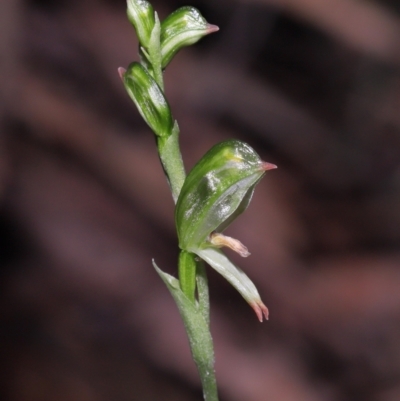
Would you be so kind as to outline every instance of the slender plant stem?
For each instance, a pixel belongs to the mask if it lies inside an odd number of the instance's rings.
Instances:
[[[184,320],[192,355],[199,372],[203,390],[203,396],[205,401],[218,401],[218,394],[214,368],[214,357],[213,344],[209,324],[209,309],[210,311],[208,283],[204,263],[193,254],[186,253],[183,257],[181,253],[179,260],[179,286],[182,291],[182,295],[193,305],[192,318],[188,317],[185,310],[180,306],[180,302],[177,302],[183,320]],[[178,140],[179,134],[179,128],[177,123],[175,122],[172,134],[166,140],[158,139],[158,149],[160,158],[171,189],[174,202],[176,203],[186,176],[184,168]],[[196,287],[197,283],[197,290],[198,300],[196,301],[194,297]],[[174,297],[174,291],[170,287],[171,292]],[[192,323],[193,318],[197,323]]]
[[[198,284],[198,302],[194,302],[187,297],[185,293],[181,290],[179,281],[174,277],[161,271],[153,260],[153,265],[158,273],[169,289],[176,302],[186,329],[193,358],[198,369],[203,389],[203,396],[205,401],[218,401],[218,395],[217,386],[214,368],[214,358],[213,343],[210,331],[208,316],[209,304],[207,281],[205,275],[200,266],[197,278]]]
[[[167,139],[161,138],[158,139],[157,143],[159,155],[163,168],[170,186],[174,202],[176,203],[180,192],[186,177],[185,171],[179,144],[179,128],[177,122],[175,122],[171,135]]]
[[[176,204],[178,197],[186,176],[180,149],[179,142],[179,126],[175,120],[171,133],[166,137],[158,137],[157,143],[159,156],[165,173],[171,189],[173,198]],[[151,66],[152,75],[163,93],[164,91],[164,84],[162,67],[161,62],[160,33],[160,22],[157,13],[155,13],[155,25],[152,32],[148,51],[148,55]]]
[[[204,263],[193,254],[189,254],[181,255],[179,259],[179,284],[182,294],[193,307],[191,318],[187,314],[187,309],[181,307],[182,299],[179,303],[177,292],[170,288],[170,290],[176,301],[185,325],[193,358],[198,369],[203,389],[203,396],[205,401],[218,401],[218,394],[217,385],[214,368],[214,358],[213,343],[209,325],[209,309],[210,311],[208,283]],[[165,141],[162,137],[157,141],[159,156],[165,173],[170,186],[174,202],[176,203],[180,192],[186,177],[179,145],[179,128],[176,121],[171,134]],[[195,300],[195,295],[196,285],[197,283],[197,289],[198,301]]]
[[[179,256],[179,280],[181,288],[185,295],[193,302],[195,302],[196,276],[196,272],[197,268],[196,264],[195,255],[192,253],[182,250]]]
[[[203,316],[205,321],[209,326],[210,320],[210,311],[209,290],[208,283],[207,274],[205,266],[204,261],[196,257],[196,279],[198,299],[198,305],[199,309]]]

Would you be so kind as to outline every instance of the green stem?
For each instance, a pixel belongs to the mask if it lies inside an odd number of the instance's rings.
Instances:
[[[196,277],[196,263],[194,254],[186,251],[181,250],[179,257],[179,278],[180,286],[184,294],[194,303],[195,301]]]
[[[179,281],[170,277],[169,288],[180,311],[187,333],[192,354],[200,375],[205,401],[218,401],[217,386],[214,369],[214,358],[213,343],[209,326],[209,296],[207,278],[203,262],[187,252],[179,257]],[[171,134],[167,139],[159,138],[157,142],[159,156],[169,183],[174,201],[176,203],[186,177],[185,171],[179,145],[179,128],[176,121]],[[155,266],[164,281],[168,283],[167,277]],[[197,282],[198,303],[194,297]],[[171,285],[171,281],[178,284],[179,290],[175,289],[176,285]]]
[[[198,305],[199,309],[202,314],[205,321],[209,326],[210,320],[210,313],[209,292],[208,281],[204,261],[196,256],[195,258],[196,262],[196,279],[198,299]]]
[[[167,138],[158,138],[157,144],[158,148],[159,156],[169,183],[174,201],[176,203],[180,192],[186,177],[185,171],[181,154],[179,143],[179,128],[176,120],[171,135]]]
[[[153,260],[153,265],[160,276],[167,286],[177,305],[186,329],[193,358],[195,362],[199,372],[203,389],[204,401],[218,401],[218,395],[214,367],[214,357],[213,344],[208,322],[205,318],[204,313],[207,307],[202,309],[200,305],[193,302],[185,295],[181,289],[179,281],[174,277],[161,271]],[[207,297],[208,305],[208,295],[205,294],[199,295],[199,299],[203,299],[203,303]]]
[[[208,286],[205,268],[203,262],[195,260],[195,255],[182,251],[179,260],[179,288],[183,296],[178,296],[170,289],[184,322],[193,358],[197,366],[202,384],[204,401],[218,401],[217,386],[214,369],[214,359],[213,344],[209,324],[209,299]],[[172,133],[167,139],[159,138],[157,143],[160,159],[169,183],[174,201],[176,203],[186,176],[178,140],[179,134],[179,128],[177,122],[175,122]],[[188,306],[184,306],[183,297],[195,308],[190,310]],[[196,283],[197,283],[198,303],[195,302],[195,296]]]
[[[183,163],[179,145],[179,128],[176,120],[171,132],[167,137],[163,137],[157,136],[157,143],[159,155],[165,174],[170,185],[174,202],[176,203],[181,189],[186,176]],[[145,66],[149,71],[160,88],[164,93],[164,85],[161,54],[160,39],[160,35],[161,25],[157,14],[155,11],[155,24],[152,31],[147,51],[142,48],[142,52],[146,61]],[[148,60],[149,65],[146,64]]]
[[[210,342],[211,352],[207,353],[206,349],[200,351],[203,352],[203,358],[207,358],[208,354],[208,363],[211,367],[211,373],[202,371],[200,366],[198,366],[203,388],[203,393],[205,401],[218,401],[218,394],[214,368],[214,359],[213,344],[209,325],[210,323],[210,314],[209,291],[207,276],[204,262],[195,256],[196,264],[196,277],[198,301],[197,307],[205,322],[208,328],[208,332],[210,337]],[[202,341],[199,337],[197,341]],[[193,340],[190,341],[192,344]]]

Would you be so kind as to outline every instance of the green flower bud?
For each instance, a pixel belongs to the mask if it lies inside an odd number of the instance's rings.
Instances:
[[[174,56],[181,48],[195,43],[204,36],[213,32],[218,31],[218,27],[214,25],[208,24],[204,18],[196,8],[189,6],[185,6],[178,9],[168,16],[161,24],[161,41],[162,63],[162,67],[165,68]]]
[[[256,185],[268,169],[276,168],[276,166],[262,161],[255,151],[246,143],[236,140],[229,140],[216,145],[199,161],[186,178],[177,202],[175,216],[180,245],[181,249],[193,252],[207,244],[218,247],[224,245],[239,249],[242,247],[232,239],[213,233],[223,231],[233,220],[247,208]],[[247,250],[243,249],[243,256],[247,256]]]
[[[129,64],[127,71],[119,70],[123,82],[128,93],[136,105],[143,118],[157,136],[165,138],[171,134],[173,126],[173,121],[169,105],[162,91],[155,81],[143,66],[136,62]]]
[[[144,0],[127,0],[127,15],[129,20],[134,27],[141,46],[147,47],[149,43],[151,33],[153,29],[155,22],[154,10],[151,4]]]

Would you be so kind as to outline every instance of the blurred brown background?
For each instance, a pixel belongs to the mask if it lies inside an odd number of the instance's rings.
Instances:
[[[190,2],[222,30],[179,54],[166,71],[166,91],[179,125],[185,163],[188,169],[216,142],[232,137],[248,141],[265,160],[280,165],[278,170],[268,173],[257,189],[251,207],[227,232],[245,243],[253,254],[244,260],[231,255],[256,283],[270,311],[270,321],[259,325],[251,309],[223,279],[209,269],[217,373],[222,401],[399,401],[400,397],[400,9],[399,1],[324,0],[196,0]],[[134,29],[127,23],[124,0],[1,0],[0,5],[0,200],[1,260],[0,319],[1,401],[201,400],[199,380],[188,350],[186,337],[174,303],[152,267],[151,257],[165,270],[176,275],[177,242],[173,223],[173,203],[157,158],[153,137],[124,91],[116,70],[138,58]],[[153,2],[161,17],[185,3],[171,0]]]

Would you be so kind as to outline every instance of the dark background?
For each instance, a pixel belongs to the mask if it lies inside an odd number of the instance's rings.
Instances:
[[[222,278],[209,269],[217,373],[222,401],[399,401],[400,393],[400,9],[398,1],[316,0],[192,1],[220,31],[179,54],[166,71],[166,91],[176,119],[180,122],[184,162],[189,169],[213,144],[230,137],[248,141],[266,161],[277,164],[279,169],[268,173],[258,187],[249,210],[226,231],[246,244],[253,255],[245,260],[229,254],[252,277],[270,311],[270,322],[259,324],[250,308]],[[0,203],[0,287],[0,399],[8,401],[62,401],[201,400],[201,390],[175,304],[152,267],[152,257],[163,270],[176,274],[177,243],[173,219],[173,203],[159,164],[153,138],[127,96],[116,72],[138,58],[135,32],[126,19],[124,1],[1,0],[0,5]],[[184,3],[176,0],[153,3],[161,18]]]

